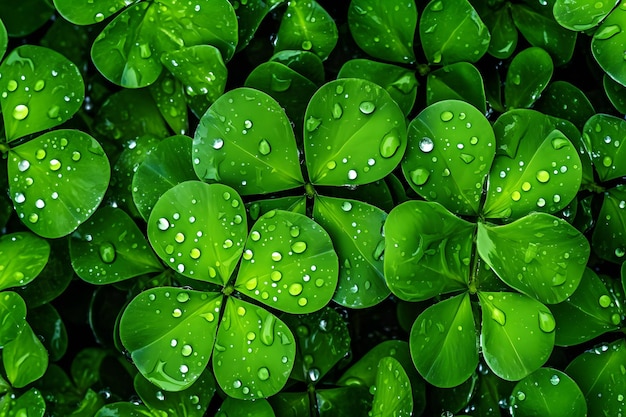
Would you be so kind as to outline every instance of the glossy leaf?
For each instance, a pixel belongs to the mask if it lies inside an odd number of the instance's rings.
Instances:
[[[312,52],[300,50],[284,50],[276,53],[270,58],[270,62],[276,62],[281,63],[292,69],[319,86],[323,84],[325,79],[325,70],[321,58]]]
[[[49,361],[57,361],[65,355],[69,343],[67,330],[61,317],[57,310],[50,304],[45,304],[33,309],[29,309],[28,316],[33,332],[41,337],[41,340],[49,356]]]
[[[618,415],[626,411],[626,380],[623,376],[626,362],[626,342],[623,338],[608,344],[604,343],[576,357],[568,366],[565,371],[579,386],[585,398],[590,417],[600,417],[605,413],[609,415]]]
[[[42,377],[45,372],[48,365],[48,353],[37,336],[27,323],[17,337],[5,345],[2,352],[2,360],[7,377],[13,387],[18,388],[22,388]]]
[[[447,65],[440,69],[430,72],[427,79],[427,104],[430,105],[436,102],[446,100],[461,100],[471,104],[477,108],[481,113],[486,114],[486,100],[482,76],[476,67],[469,63],[465,62],[459,62],[449,65]]]
[[[15,394],[4,395],[0,401],[0,409],[6,417],[20,417],[24,416],[29,417],[43,417],[46,411],[46,402],[43,397],[41,392],[35,388],[30,388],[30,389],[18,397],[16,398]]]
[[[390,293],[384,280],[383,267],[383,260],[385,245],[382,229],[387,214],[374,206],[355,200],[347,200],[328,197],[316,196],[313,211],[313,217],[329,234],[339,258],[339,283],[332,300],[343,306],[353,308],[364,308],[373,306],[384,300]]]
[[[295,316],[289,315],[283,315],[286,324],[295,331],[297,339],[298,353],[295,359],[294,367],[295,371],[290,375],[294,379],[315,384],[321,379],[343,358],[350,353],[350,338],[346,321],[333,308],[327,307],[312,314]]]
[[[282,0],[256,1],[248,1],[232,3],[237,6],[235,10],[237,16],[238,28],[238,36],[237,51],[244,49],[250,42],[253,38],[255,33],[268,13],[286,1]]]
[[[539,302],[523,294],[502,292],[478,292],[482,310],[482,329],[480,341],[484,359],[496,375],[506,380],[519,380],[530,374],[542,366],[550,356],[554,345],[554,337],[555,321],[549,309]]]
[[[583,276],[578,289],[564,302],[551,306],[551,310],[556,320],[556,339],[555,344],[561,346],[570,346],[585,342],[607,332],[617,329],[621,321],[621,317],[617,306],[606,286],[592,270],[587,268]]]
[[[218,332],[213,357],[213,369],[216,380],[227,395],[239,399],[253,399],[269,397],[280,391],[285,385],[293,367],[296,350],[295,339],[286,324],[265,309],[229,296]]]
[[[453,215],[438,204],[419,201],[410,201],[399,205],[391,211],[384,225],[385,239],[384,276],[391,291],[400,299],[408,301],[418,301],[425,300],[444,293],[465,289],[469,278],[473,236],[476,226]]]
[[[156,415],[164,414],[173,416],[202,417],[205,413],[216,391],[216,382],[210,370],[207,367],[195,383],[190,387],[185,390],[177,392],[164,392],[141,375],[137,374],[134,379],[134,385],[135,389],[145,405]]]
[[[124,89],[109,96],[99,109],[94,126],[94,131],[107,138],[116,140],[140,137],[146,135],[150,135],[157,138],[164,138],[170,135],[166,122],[156,103],[151,98],[150,91],[146,89],[133,90],[129,89]]]
[[[553,213],[564,208],[572,201],[579,189],[582,178],[582,163],[577,150],[566,136],[561,132],[550,118],[532,110],[519,109],[508,112],[499,117],[494,126],[498,146],[498,150],[489,174],[488,191],[483,211],[486,218],[518,218],[533,210]]]
[[[606,192],[592,237],[592,245],[595,253],[601,258],[617,264],[621,264],[626,254],[626,230],[624,226],[626,219],[626,190],[624,186],[620,184]]]
[[[72,361],[70,370],[71,376],[77,388],[84,390],[96,384],[100,378],[103,362],[108,357],[108,352],[100,348],[90,347],[79,351]]]
[[[148,238],[158,256],[169,266],[181,274],[190,278],[222,285],[226,284],[231,276],[243,251],[243,244],[246,238],[247,224],[243,202],[234,189],[222,184],[207,184],[196,181],[188,181],[177,185],[164,193],[154,206],[148,221]]]
[[[312,98],[306,111],[305,120],[304,143],[306,164],[311,182],[315,185],[357,185],[370,183],[385,177],[398,165],[406,148],[406,127],[404,114],[388,93],[381,87],[369,81],[351,78],[332,81],[321,87]]]
[[[122,0],[100,0],[93,2],[86,2],[78,7],[70,0],[53,0],[55,7],[61,16],[67,20],[78,25],[88,25],[100,22],[128,6],[128,1]]]
[[[153,84],[149,86],[149,91],[161,115],[168,125],[176,134],[183,135],[188,133],[189,127],[187,105],[183,91],[183,84],[169,72],[164,71],[159,79]]]
[[[579,387],[568,375],[558,370],[550,368],[540,368],[517,383],[512,392],[511,397],[510,409],[513,417],[549,416],[554,417],[587,417],[587,404]]]
[[[378,371],[376,379],[374,398],[372,406],[371,416],[382,417],[390,416],[399,417],[409,417],[413,415],[413,399],[411,395],[411,384],[408,376],[400,363],[395,359],[391,357],[386,357],[381,359],[378,365]]]
[[[466,0],[433,0],[426,5],[419,23],[419,32],[425,54],[430,63],[447,65],[457,62],[476,62],[487,52],[491,37],[489,31],[472,5]]]
[[[306,216],[296,213],[280,210],[265,213],[252,227],[243,252],[243,258],[235,284],[235,288],[242,293],[260,302],[278,310],[296,314],[304,314],[319,310],[330,301],[337,285],[338,269],[338,259],[329,236],[323,228]]]
[[[301,196],[293,196],[273,198],[255,201],[246,205],[246,207],[250,219],[254,221],[258,220],[260,216],[265,214],[273,210],[285,210],[304,215],[306,215],[307,197],[303,195]]]
[[[519,52],[513,59],[510,64],[508,69],[504,87],[505,103],[508,109],[519,108],[528,108],[537,100],[551,79],[554,67],[551,57],[546,51],[538,47],[530,47]]]
[[[8,36],[6,28],[3,22],[0,17],[0,60],[3,58],[6,52],[8,44]]]
[[[317,86],[311,81],[292,69],[281,63],[270,61],[259,65],[251,72],[245,82],[245,86],[263,91],[275,99],[284,108],[286,113],[289,117],[296,125],[299,132],[302,128],[306,107],[310,99],[317,89]]]
[[[132,300],[123,313],[119,327],[121,341],[129,352],[137,368],[146,379],[165,391],[180,391],[188,388],[199,378],[209,361],[215,340],[222,297],[220,293],[208,293],[169,287],[161,287],[144,291]]]
[[[49,238],[62,237],[72,232],[89,217],[100,203],[109,183],[110,173],[109,162],[106,155],[98,142],[86,133],[76,130],[56,130],[44,134],[28,142],[16,146],[9,152],[8,173],[10,180],[10,192],[17,213],[27,227],[41,236]]]
[[[484,182],[495,153],[494,133],[488,121],[479,110],[465,102],[454,100],[446,100],[432,104],[422,111],[409,125],[409,145],[402,166],[402,171],[410,186],[427,200],[438,202],[454,213],[466,215],[474,215],[478,213]]]
[[[47,48],[30,45],[22,45],[12,51],[0,65],[0,92],[0,105],[2,109],[6,137],[9,141],[59,125],[72,117],[80,107],[84,98],[84,86],[82,78],[77,67],[65,57],[58,53]]]
[[[434,304],[419,315],[412,327],[409,340],[413,361],[417,369],[426,381],[438,387],[447,388],[459,385],[469,378],[478,364],[478,341],[469,294],[465,293]]]
[[[582,91],[572,84],[565,81],[556,81],[549,84],[539,101],[534,105],[534,109],[556,117],[568,120],[574,124],[578,129],[582,130],[585,123],[590,117],[594,115],[595,111],[589,100]]]
[[[205,181],[217,181],[232,186],[242,195],[261,194],[290,189],[304,184],[293,131],[287,117],[279,104],[267,94],[260,91],[247,88],[239,88],[222,95],[202,117],[195,133],[193,144],[193,163],[197,176]]]
[[[5,291],[0,298],[0,347],[4,347],[8,343],[17,338],[27,324],[26,321],[26,305],[24,301],[17,293],[10,291]]]
[[[185,92],[191,97],[198,96],[206,96],[206,100],[211,103],[218,99],[223,93],[226,86],[227,70],[223,60],[219,49],[211,45],[198,45],[164,53],[161,57],[161,61],[166,68],[183,84]]]
[[[491,34],[491,38],[488,49],[488,53],[498,59],[507,59],[512,55],[516,48],[519,36],[518,31],[514,24],[510,11],[508,7],[501,7],[496,10],[492,10],[486,5],[476,4],[478,12]]]
[[[50,251],[50,246],[48,242],[28,232],[17,232],[19,233],[7,234],[0,237],[0,289],[2,290],[13,287],[26,285],[36,278],[44,268],[49,259]]]
[[[626,114],[626,86],[623,85],[614,80],[606,74],[603,77],[603,84],[605,92],[610,101],[618,112]]]
[[[606,114],[595,114],[588,119],[583,128],[583,138],[600,181],[604,182],[621,177],[626,175],[626,166],[620,162],[626,156],[626,144],[624,138],[626,134],[626,120]]]
[[[555,19],[561,26],[574,31],[584,31],[595,27],[602,21],[619,2],[615,0],[611,0],[596,2],[588,0],[555,0],[553,8],[553,12]]]
[[[376,83],[386,90],[403,111],[405,115],[409,114],[416,100],[418,83],[415,72],[399,66],[365,59],[353,59],[344,63],[339,72],[336,78],[361,78]]]
[[[80,226],[72,235],[70,241],[70,252],[73,267],[79,277],[90,283],[99,285],[112,283],[149,273],[162,271],[163,267],[148,244],[141,231],[130,217],[121,209],[110,207],[102,207],[87,221]]]
[[[263,399],[258,399],[254,401],[249,401],[237,399],[231,397],[227,397],[222,404],[217,412],[216,416],[241,417],[274,417],[275,415],[271,406],[267,400]]]
[[[165,139],[157,144],[156,149],[150,152],[136,169],[132,179],[132,194],[134,203],[144,219],[148,218],[159,197],[174,186],[186,181],[197,179],[194,170],[190,163],[192,152],[192,142],[188,136],[178,135]]]
[[[277,35],[274,52],[285,50],[300,50],[310,51],[314,53],[324,60],[328,57],[336,45],[338,38],[338,31],[334,20],[322,6],[314,0],[302,0],[295,2],[287,2],[287,9],[282,19]]]
[[[100,34],[95,40],[92,47],[91,56],[96,67],[109,81],[127,88],[138,88],[148,86],[156,81],[162,70],[160,55],[184,47],[204,44],[213,45],[219,49],[225,60],[229,60],[234,53],[237,39],[236,18],[233,8],[227,0],[212,1],[208,0],[198,0],[194,6],[190,3],[178,3],[172,0],[160,0],[154,3],[137,3],[130,6],[114,19]],[[105,16],[101,13],[94,15],[94,20],[101,21]],[[157,27],[149,22],[159,22]]]
[[[515,4],[511,3],[511,11],[514,22],[517,27],[526,40],[533,46],[542,48],[550,54],[556,66],[561,65],[569,61],[572,57],[577,36],[577,33],[569,30],[561,26],[555,21],[551,10],[547,7],[537,7],[535,9],[523,4]]]
[[[626,86],[626,66],[624,63],[624,55],[623,46],[626,42],[626,33],[623,27],[626,16],[626,8],[621,6],[614,9],[606,18],[595,32],[591,44],[591,48],[594,58],[600,66],[612,79],[625,86]]]
[[[587,239],[577,230],[565,221],[544,213],[532,213],[519,220],[502,226],[490,225],[482,222],[478,224],[477,249],[480,256],[506,284],[544,303],[551,304],[562,302],[574,293],[580,283],[590,251]]]
[[[358,46],[371,56],[382,60],[400,63],[412,63],[416,60],[413,47],[418,14],[414,0],[403,1],[399,0],[380,2],[369,0],[351,0],[348,12],[348,21],[351,34]]]
[[[342,388],[323,389],[317,390],[315,396],[316,404],[320,417],[327,417],[356,415],[363,416],[368,415],[371,409],[371,395],[367,390],[362,387],[340,387]]]

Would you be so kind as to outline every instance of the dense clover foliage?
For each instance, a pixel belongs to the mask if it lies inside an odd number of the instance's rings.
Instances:
[[[547,416],[620,416],[626,413],[626,341],[623,330],[626,287],[626,2],[619,0],[350,0],[26,0],[0,3],[0,109],[2,113],[0,195],[0,415],[25,417],[252,416],[258,417]]]

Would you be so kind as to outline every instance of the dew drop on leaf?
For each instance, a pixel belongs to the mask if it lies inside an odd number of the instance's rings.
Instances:
[[[369,101],[364,101],[360,103],[359,107],[360,111],[364,114],[369,114],[373,113],[375,109],[375,105],[373,102]]]
[[[555,386],[559,384],[560,382],[560,378],[559,376],[555,374],[556,375],[552,375],[550,379],[550,383]]]
[[[260,367],[257,373],[258,378],[263,381],[265,381],[269,379],[270,375],[269,369],[265,367]]]
[[[550,175],[548,171],[544,170],[541,170],[537,172],[536,177],[537,181],[541,182],[542,183],[546,183],[549,181],[550,177]]]
[[[310,116],[307,120],[305,124],[306,129],[308,132],[312,132],[316,130],[320,125],[321,124],[321,120],[312,116]]]
[[[382,140],[380,144],[379,149],[380,155],[384,158],[391,158],[396,153],[399,148],[401,144],[397,134],[393,129],[385,135]]]
[[[610,306],[611,302],[611,298],[607,295],[603,295],[599,298],[598,302],[599,304],[602,308],[606,308]]]
[[[553,316],[550,312],[540,311],[538,315],[539,327],[543,332],[548,333],[554,331],[556,324]]]
[[[563,138],[553,138],[551,142],[552,147],[556,150],[559,150],[568,145],[569,145],[569,141],[567,139]]]
[[[260,153],[265,156],[270,154],[271,152],[271,148],[270,144],[266,139],[262,139],[259,143],[258,148],[259,153]]]
[[[448,111],[445,111],[440,114],[440,119],[445,122],[451,121],[454,116],[452,112]]]
[[[422,152],[427,153],[431,152],[433,150],[434,146],[433,140],[427,137],[424,137],[419,141],[418,146],[419,148]]]
[[[428,180],[430,176],[430,172],[426,169],[422,168],[418,168],[410,172],[410,177],[412,182],[417,185],[420,186],[425,184]]]
[[[356,171],[357,170],[349,170],[348,173],[348,179],[350,180],[354,180],[356,179],[358,175]]]
[[[104,263],[109,264],[113,263],[116,258],[116,251],[114,245],[110,242],[103,242],[99,247],[99,254],[100,258]]]
[[[491,313],[491,318],[499,324],[503,326],[506,324],[506,316],[504,312],[496,307],[493,307]]]
[[[334,119],[339,119],[341,118],[343,114],[343,110],[341,105],[339,103],[335,103],[333,106],[332,111],[332,115]]]
[[[280,261],[282,258],[282,254],[280,252],[276,251],[271,254],[271,259],[276,262]]]
[[[185,346],[184,344],[181,350],[181,354],[186,357],[190,356],[193,352],[193,347],[187,344]]]
[[[190,298],[188,293],[184,292],[180,292],[176,297],[178,302],[183,303],[187,302]]]
[[[305,242],[301,241],[297,241],[292,244],[291,248],[293,252],[299,254],[303,253],[306,249],[307,248],[307,244]]]
[[[30,164],[28,160],[21,160],[18,164],[18,169],[20,172],[24,172],[28,170],[30,166]]]
[[[352,204],[348,201],[344,201],[341,206],[342,210],[345,212],[349,212],[352,208]]]
[[[16,106],[15,107],[12,113],[13,118],[17,120],[23,120],[27,117],[29,113],[29,108],[25,105],[21,104]]]

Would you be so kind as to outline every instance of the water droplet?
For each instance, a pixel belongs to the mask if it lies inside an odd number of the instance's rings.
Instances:
[[[491,314],[491,318],[499,324],[503,326],[506,324],[506,317],[505,313],[501,310],[494,306],[492,309]]]
[[[94,21],[97,22],[102,22],[104,19],[104,14],[102,13],[96,13],[94,17]]]
[[[369,101],[364,101],[360,103],[359,107],[360,111],[364,114],[371,114],[375,109],[375,105],[373,102]]]
[[[516,85],[520,85],[521,83],[521,77],[519,73],[517,74],[512,74],[512,83]]]
[[[34,86],[34,90],[37,92],[42,91],[45,86],[45,81],[43,80],[37,80]]]
[[[553,149],[558,150],[562,149],[564,147],[569,145],[570,143],[568,140],[562,137],[558,137],[560,138],[556,138],[552,139],[551,144],[553,148]]]
[[[354,180],[356,179],[358,174],[357,174],[356,170],[349,170],[348,173],[348,179],[350,180]]]
[[[306,129],[308,132],[312,132],[316,130],[320,125],[321,124],[321,120],[312,116],[310,116],[307,120],[305,124]]]
[[[55,159],[51,159],[49,163],[49,166],[52,171],[58,171],[61,167],[61,163],[59,160]]]
[[[172,315],[174,318],[178,318],[182,316],[182,310],[178,308],[176,308],[172,311]]]
[[[380,155],[384,158],[390,158],[395,155],[401,144],[400,140],[397,135],[395,130],[394,130],[387,133],[383,138],[379,146],[379,151]]]
[[[246,310],[243,306],[239,306],[237,309],[237,314],[242,317],[245,316],[246,312]]]
[[[262,139],[259,143],[258,148],[259,153],[260,153],[265,156],[270,154],[271,152],[271,148],[270,144],[266,139]]]
[[[268,314],[262,324],[261,328],[260,339],[263,344],[267,346],[271,346],[274,341],[274,327],[276,318],[273,314]]]
[[[250,237],[253,241],[258,241],[260,240],[261,236],[259,232],[255,230],[251,232]]]
[[[56,106],[52,106],[47,112],[47,116],[52,119],[56,119],[59,115],[60,107],[55,105]]]
[[[544,198],[539,198],[537,201],[536,205],[541,208],[545,206],[546,204],[546,202]]]
[[[237,389],[241,387],[242,386],[242,382],[239,380],[235,380],[233,383],[233,388]]]
[[[179,232],[177,232],[174,238],[177,243],[183,243],[185,239],[185,235],[183,233]]]
[[[17,204],[21,204],[24,203],[26,199],[24,194],[20,193],[16,193],[15,198],[14,196],[14,200]]]
[[[291,226],[290,229],[290,236],[294,238],[298,237],[300,234],[300,228],[297,226]]]
[[[18,164],[18,169],[20,172],[24,172],[29,169],[30,165],[29,161],[27,160],[21,160]]]
[[[289,89],[291,85],[292,80],[289,78],[284,79],[280,78],[277,74],[273,73],[270,82],[270,88],[274,91],[279,92],[283,92]]]
[[[116,251],[114,245],[110,242],[103,242],[99,247],[99,254],[100,258],[104,263],[109,264],[113,263],[116,258]]]
[[[617,257],[619,258],[624,257],[625,253],[626,255],[626,250],[625,252],[624,248],[619,247],[617,248],[616,248],[614,252]]]
[[[602,161],[602,165],[607,168],[612,166],[613,162],[612,158],[609,156],[605,156]]]
[[[186,344],[182,346],[181,352],[182,356],[186,357],[190,356],[193,352],[193,350],[192,346]]]
[[[258,280],[257,277],[251,277],[245,284],[245,288],[250,291],[255,290],[258,284]]]
[[[619,25],[608,25],[602,27],[598,30],[595,33],[593,37],[600,40],[605,40],[609,39],[622,31]]]
[[[258,378],[263,381],[265,381],[269,379],[270,375],[269,369],[265,367],[260,367],[257,373]]]
[[[334,119],[339,119],[342,117],[343,111],[342,107],[339,103],[335,103],[333,106],[332,111],[332,115]]]
[[[40,209],[43,209],[45,206],[45,202],[41,199],[37,199],[35,203],[35,206]]]
[[[451,120],[454,116],[452,112],[448,111],[445,111],[440,114],[440,118],[443,122],[447,122]]]
[[[551,282],[552,286],[559,286],[564,284],[567,280],[567,276],[562,274],[556,273],[553,277]]]
[[[303,286],[299,283],[292,283],[288,290],[291,295],[293,296],[297,296],[301,294],[303,290]]]
[[[78,162],[81,158],[81,156],[80,152],[76,151],[73,151],[72,154],[71,158],[74,162]]]
[[[311,382],[315,382],[319,379],[320,375],[320,373],[319,369],[315,368],[310,368],[308,372],[308,377]]]
[[[607,295],[603,295],[599,298],[598,302],[599,304],[602,308],[606,308],[610,306],[611,302],[611,298]]]
[[[225,240],[222,247],[225,249],[227,249],[233,247],[233,241],[229,239]]]
[[[157,391],[156,394],[156,398],[160,401],[161,401],[165,400],[165,396],[164,395],[161,391]]]
[[[279,252],[276,251],[271,254],[271,259],[276,262],[280,261],[282,258],[282,254]]]
[[[46,156],[46,151],[43,149],[38,149],[35,153],[35,155],[36,159],[41,160],[43,160]]]
[[[157,220],[157,225],[158,229],[164,231],[168,229],[170,225],[168,220],[165,218],[159,218],[158,222]]]
[[[552,375],[550,379],[550,383],[555,386],[559,384],[560,382],[560,378],[559,376],[555,374],[556,375]]]
[[[544,332],[549,333],[554,331],[556,324],[553,316],[550,312],[544,311],[539,311],[538,316],[539,324],[539,328]]]
[[[459,156],[462,161],[467,164],[468,164],[474,161],[475,157],[472,155],[464,153],[461,153]]]
[[[550,178],[550,175],[548,171],[544,170],[537,171],[536,178],[539,182],[544,183],[548,182]]]
[[[345,212],[349,212],[352,208],[352,203],[348,201],[344,201],[341,206],[342,210]]]
[[[519,401],[521,401],[525,400],[526,396],[524,392],[520,391],[519,391],[516,396]]]
[[[253,332],[248,332],[246,336],[246,338],[248,341],[252,341],[256,339],[256,334]]]
[[[7,84],[7,90],[10,92],[12,92],[16,90],[18,86],[18,83],[14,80],[9,80]]]
[[[244,127],[247,129],[249,129],[253,127],[253,125],[252,121],[247,119],[247,120],[244,121]]]
[[[302,307],[306,306],[308,302],[308,299],[304,297],[302,297],[298,299],[298,305]]]
[[[313,46],[311,41],[307,40],[306,40],[301,43],[302,49],[303,49],[307,51],[311,49],[312,47]]]
[[[434,146],[433,140],[427,137],[424,137],[419,141],[418,146],[419,148],[422,152],[427,153],[431,152],[433,150]]]
[[[521,198],[521,193],[518,191],[513,191],[515,192],[511,193],[511,199],[514,201],[519,201]]]
[[[220,138],[217,138],[213,141],[212,148],[218,150],[222,148],[224,144],[224,140]]]
[[[411,181],[415,184],[419,186],[424,185],[428,180],[430,176],[430,172],[426,169],[422,168],[418,168],[418,169],[411,171],[410,174]]]
[[[190,298],[189,294],[185,292],[182,292],[176,295],[178,296],[176,297],[178,302],[183,303],[187,302]]]
[[[303,253],[306,249],[307,248],[307,244],[305,242],[301,241],[296,241],[298,242],[294,242],[291,246],[292,251],[295,253],[299,254]]]

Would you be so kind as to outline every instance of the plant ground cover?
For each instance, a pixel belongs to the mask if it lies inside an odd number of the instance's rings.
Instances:
[[[354,0],[342,2],[305,0],[24,0],[18,4],[0,3],[0,109],[2,113],[0,203],[0,415],[21,417],[66,416],[374,417],[393,416],[620,416],[626,412],[626,341],[623,330],[626,277],[626,156],[626,3],[618,1],[561,0]]]

